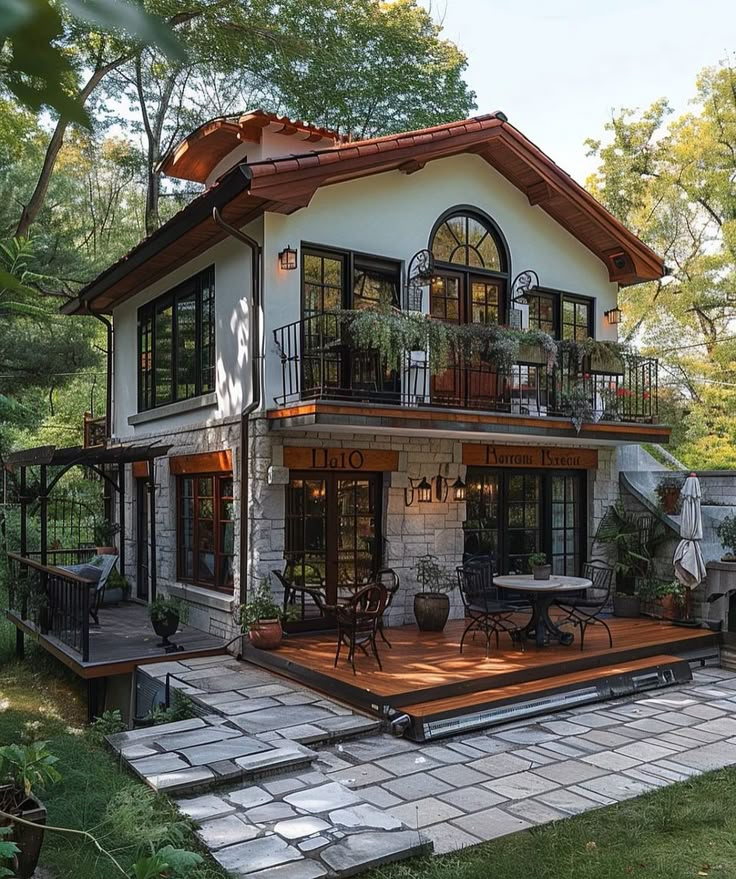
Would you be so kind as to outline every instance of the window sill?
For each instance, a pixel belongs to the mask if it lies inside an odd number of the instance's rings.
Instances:
[[[234,596],[229,595],[193,585],[180,583],[166,585],[168,593],[189,603],[230,614],[235,602]]]
[[[217,392],[212,392],[193,398],[179,401],[129,416],[127,420],[129,425],[133,426],[150,422],[172,416],[211,407],[217,405]]]

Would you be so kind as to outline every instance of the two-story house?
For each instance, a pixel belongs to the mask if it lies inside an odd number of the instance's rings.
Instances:
[[[361,581],[379,566],[393,567],[403,584],[390,612],[393,624],[411,622],[415,560],[430,552],[452,569],[470,554],[490,554],[499,572],[523,571],[530,553],[544,551],[558,573],[579,574],[597,522],[617,494],[617,449],[624,444],[666,441],[670,430],[657,422],[657,363],[599,343],[617,339],[617,290],[663,276],[663,261],[499,113],[353,143],[330,131],[256,111],[211,121],[188,136],[160,165],[163,174],[203,184],[202,194],[81,291],[66,313],[113,315],[113,377],[109,446],[146,443],[170,447],[155,463],[156,523],[148,521],[148,464],[127,464],[128,574],[137,597],[147,601],[153,588],[187,598],[191,624],[217,635],[230,631],[232,611],[259,579],[285,567],[318,572],[330,594],[341,581]],[[396,350],[400,323],[422,314],[464,339],[510,325],[480,345],[496,351],[516,345],[513,356],[485,357],[451,348],[440,358],[413,343]],[[357,311],[378,310],[375,345],[349,329]],[[558,342],[557,360],[542,342],[542,332]],[[150,558],[151,524],[155,526],[155,558]],[[304,608],[305,625],[315,609]]]

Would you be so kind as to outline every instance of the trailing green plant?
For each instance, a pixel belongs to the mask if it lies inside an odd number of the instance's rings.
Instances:
[[[575,429],[579,433],[583,424],[594,420],[595,413],[592,390],[588,378],[584,375],[568,385],[561,395],[562,411],[570,417]]]
[[[413,570],[423,593],[446,593],[451,591],[457,586],[456,581],[451,571],[439,563],[438,558],[430,553],[416,558]]]
[[[107,736],[119,733],[126,729],[126,725],[118,708],[113,710],[106,711],[100,716],[95,718],[88,728],[87,733],[90,740],[98,744],[102,744]]]
[[[263,577],[257,588],[246,603],[240,606],[239,613],[239,621],[242,631],[246,632],[255,625],[265,620],[283,620],[284,614],[282,609],[275,600],[271,591],[269,577]]]
[[[729,551],[723,559],[736,560],[736,516],[730,515],[725,517],[721,523],[716,527],[716,532],[721,542]]]
[[[152,622],[157,623],[165,622],[169,616],[178,616],[180,623],[184,624],[188,621],[189,609],[189,605],[181,599],[172,595],[159,596],[150,603],[149,608],[149,615]]]
[[[12,789],[10,796],[13,802],[9,805],[19,808],[22,802],[29,797],[37,790],[57,782],[62,778],[56,767],[59,759],[48,751],[46,742],[41,741],[26,745],[12,744],[0,748],[0,785],[9,785]],[[4,811],[8,811],[0,802],[0,807]]]
[[[93,533],[96,546],[105,547],[112,546],[113,538],[120,532],[120,525],[104,518],[95,522]]]
[[[17,874],[13,868],[15,856],[19,854],[20,850],[15,842],[3,838],[10,835],[12,831],[12,827],[0,827],[0,879],[4,879],[4,877],[13,877]]]

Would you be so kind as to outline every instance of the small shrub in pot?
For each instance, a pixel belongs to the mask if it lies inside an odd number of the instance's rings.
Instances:
[[[263,578],[252,596],[247,603],[241,606],[239,612],[241,631],[248,634],[250,642],[255,648],[270,650],[275,649],[280,645],[283,635],[282,622],[284,615],[282,608],[276,603],[271,592],[269,578]]]
[[[428,554],[416,559],[413,570],[421,591],[414,595],[414,612],[417,625],[421,631],[443,631],[449,616],[450,606],[448,593],[456,587],[456,581],[451,571],[440,564],[436,556]]]
[[[187,623],[189,606],[180,599],[174,596],[169,595],[157,597],[149,606],[149,613],[154,630],[162,640],[158,646],[169,648],[174,646],[167,640],[176,633],[180,623]]]
[[[533,574],[534,580],[549,580],[551,575],[552,568],[548,561],[546,553],[533,553],[528,558],[529,567]]]
[[[120,525],[112,522],[109,520],[105,519],[95,523],[94,528],[94,539],[96,546],[97,555],[110,554],[115,553],[113,538],[120,532]]]

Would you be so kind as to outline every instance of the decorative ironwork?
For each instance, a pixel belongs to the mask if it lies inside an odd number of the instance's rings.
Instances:
[[[514,304],[524,305],[528,304],[526,295],[540,286],[539,278],[537,274],[534,270],[528,269],[518,273],[511,285],[511,300],[512,308]]]
[[[434,271],[434,257],[429,249],[422,249],[415,254],[408,263],[406,285],[406,310],[411,311],[421,311],[423,303],[423,289],[428,286]]]

